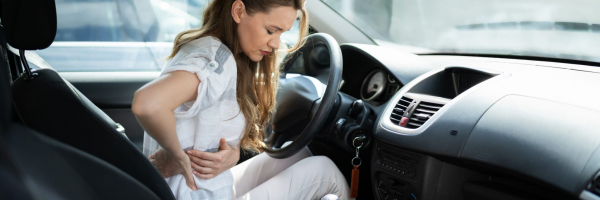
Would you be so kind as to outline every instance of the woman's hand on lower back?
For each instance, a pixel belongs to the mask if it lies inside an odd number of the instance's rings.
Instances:
[[[236,165],[240,157],[238,148],[233,148],[227,144],[225,139],[221,138],[220,142],[219,151],[214,153],[206,152],[195,150],[188,150],[187,153],[192,163],[193,174],[200,178],[204,179],[208,179],[212,178],[229,169]]]
[[[197,190],[194,179],[192,173],[192,169],[190,168],[191,162],[188,156],[183,153],[179,153],[178,155],[172,155],[162,148],[161,148],[148,157],[151,162],[158,170],[164,178],[167,178],[178,174],[182,174],[186,180],[186,184],[193,190]]]
[[[174,71],[158,78],[147,84],[135,92],[131,110],[142,127],[162,148],[152,154],[149,158],[152,162],[159,170],[164,177],[169,177],[178,174],[183,174],[187,184],[191,189],[195,190],[196,188],[189,158],[183,151],[178,138],[176,130],[176,119],[173,110],[182,104],[196,99],[198,87],[200,81],[197,75],[193,73],[184,71]]]

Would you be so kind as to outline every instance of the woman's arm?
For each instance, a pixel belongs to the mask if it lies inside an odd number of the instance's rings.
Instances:
[[[163,175],[168,174],[180,174],[184,175],[188,186],[196,191],[195,183],[192,174],[191,163],[189,158],[182,150],[176,133],[175,118],[173,110],[182,104],[196,99],[198,86],[200,82],[198,78],[195,74],[184,71],[174,71],[159,78],[145,85],[135,93],[132,105],[132,111],[138,120],[140,124],[149,135],[157,141],[160,146],[164,149],[166,154],[162,154],[158,155],[161,160],[166,159],[170,161],[157,166]]]
[[[225,139],[223,137],[220,141],[219,151],[214,153],[205,152],[196,150],[188,150],[187,152],[189,155],[192,162],[193,174],[200,178],[207,179],[212,178],[229,169],[235,166],[239,160],[240,156],[240,151],[239,147],[233,148],[227,144]]]

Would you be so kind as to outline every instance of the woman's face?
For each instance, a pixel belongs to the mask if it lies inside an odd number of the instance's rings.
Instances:
[[[242,51],[253,61],[257,62],[263,59],[264,56],[271,53],[279,47],[280,37],[282,33],[289,30],[292,26],[298,12],[293,7],[287,6],[282,6],[271,8],[270,12],[266,13],[260,12],[250,15],[244,10],[242,1],[235,1],[232,7],[232,15],[236,23],[238,23],[238,34]]]

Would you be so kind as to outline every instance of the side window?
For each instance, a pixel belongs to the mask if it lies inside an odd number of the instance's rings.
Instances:
[[[39,55],[58,71],[160,71],[165,61],[165,57],[170,54],[175,36],[181,31],[200,26],[202,11],[209,0],[56,0],[57,16],[57,32],[54,43],[47,49],[36,51]]]
[[[47,49],[35,51],[46,61],[59,72],[84,72],[127,71],[160,71],[167,57],[171,52],[175,36],[182,31],[201,26],[203,10],[211,0],[55,0],[57,12],[57,32],[54,43]],[[284,33],[281,38],[286,47],[296,45],[299,30],[297,21],[290,31]]]
[[[283,33],[280,38],[280,48],[279,46],[277,65],[279,66],[282,62],[285,56],[288,54],[286,50],[294,46],[300,41],[298,41],[299,31],[300,33],[299,26],[299,21],[295,20],[293,25],[291,29],[288,31]]]
[[[142,41],[141,33],[136,31],[130,20],[126,21],[122,20],[121,15],[133,11],[131,5],[126,2],[120,5],[114,0],[100,0],[96,1],[84,0],[56,0],[57,10],[57,31],[55,41],[117,41]]]
[[[281,42],[285,43],[288,47],[291,47],[298,43],[299,27],[299,21],[297,20],[295,20],[293,25],[291,29],[289,31],[285,32],[281,35]]]
[[[201,23],[201,19],[204,8],[208,2],[207,0],[146,0],[150,3],[152,12],[139,13],[143,15],[149,15],[149,13],[153,13],[154,16],[144,16],[144,18],[154,18],[153,23],[155,23],[155,27],[151,27],[152,29],[147,32],[145,42],[173,42],[174,39],[181,31],[193,28],[200,27]]]

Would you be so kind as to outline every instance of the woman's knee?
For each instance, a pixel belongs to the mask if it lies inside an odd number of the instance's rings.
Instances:
[[[347,182],[344,176],[332,160],[325,156],[311,156],[299,162],[299,168],[304,169],[305,173],[305,178],[321,183],[320,187],[325,189],[321,192],[324,192],[319,198],[327,194],[335,194],[341,198],[339,199],[348,199],[349,189]],[[310,170],[305,169],[314,169],[314,171]]]
[[[334,172],[338,172],[339,170],[335,164],[332,160],[325,156],[311,156],[301,161],[305,166],[310,167],[314,169],[319,169],[323,172],[328,173]]]
[[[328,157],[324,156],[311,156],[313,157],[309,157],[313,160],[310,162],[313,162],[321,164],[325,166],[330,165],[335,165]]]

